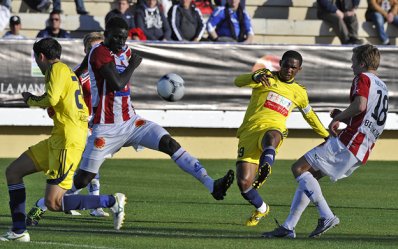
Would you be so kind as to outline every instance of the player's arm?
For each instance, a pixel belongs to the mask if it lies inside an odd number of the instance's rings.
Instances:
[[[116,69],[116,64],[112,61],[111,61],[103,65],[99,70],[100,73],[109,84],[110,88],[115,91],[119,91],[123,89],[127,84],[129,82],[133,72],[140,64],[142,60],[142,57],[135,53],[132,53],[132,54],[129,60],[129,64],[125,70],[124,70],[120,75]]]
[[[320,135],[321,137],[326,138],[329,136],[329,133],[323,125],[320,120],[316,113],[315,113],[312,108],[309,104],[304,108],[300,109],[301,112],[303,116],[306,121],[316,133]]]
[[[359,114],[365,111],[367,107],[367,98],[359,95],[354,98],[354,99],[352,103],[346,109],[335,116],[329,125],[329,129],[330,133],[334,136],[337,136],[337,130],[339,126],[339,123],[342,122],[349,120]]]
[[[87,53],[78,68],[74,69],[76,70],[74,71],[77,76],[80,77],[80,76],[88,67],[88,63],[89,53]]]
[[[255,88],[261,86],[261,85],[266,86],[270,86],[269,78],[274,78],[274,77],[271,71],[267,69],[263,68],[261,69],[255,71],[255,72],[247,74],[243,74],[236,77],[234,82],[236,86],[240,87],[247,86],[253,88]]]

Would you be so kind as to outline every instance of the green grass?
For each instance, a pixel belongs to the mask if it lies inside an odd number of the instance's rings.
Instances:
[[[253,209],[241,196],[236,185],[233,185],[224,201],[215,201],[203,186],[193,178],[183,172],[169,160],[109,160],[101,167],[101,193],[124,192],[128,198],[125,226],[119,231],[114,231],[112,218],[96,218],[88,216],[88,211],[83,211],[83,216],[69,216],[62,213],[54,213],[48,212],[38,226],[29,229],[32,242],[27,244],[18,243],[0,242],[0,248],[58,248],[185,248],[293,248],[297,249],[328,248],[398,248],[398,181],[398,162],[369,162],[366,166],[359,169],[349,178],[333,183],[326,178],[321,180],[323,192],[332,209],[340,218],[341,224],[318,239],[307,239],[308,234],[316,227],[318,215],[314,207],[310,206],[303,215],[296,229],[298,238],[294,240],[278,239],[263,239],[259,237],[261,233],[275,228],[274,217],[282,223],[288,214],[291,200],[297,185],[290,172],[291,161],[278,161],[274,167],[272,176],[260,190],[261,195],[271,207],[271,214],[257,226],[250,228],[242,225]],[[11,221],[9,213],[7,188],[3,172],[11,160],[7,159],[0,159],[0,170],[2,174],[0,181],[0,229],[5,231],[9,228]],[[44,192],[45,178],[42,172],[25,178],[27,190],[27,211]],[[233,160],[201,160],[213,178],[221,177],[230,168],[235,169]]]

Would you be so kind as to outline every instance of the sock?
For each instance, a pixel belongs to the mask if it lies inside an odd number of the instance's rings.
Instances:
[[[197,179],[212,193],[213,191],[214,184],[214,180],[209,176],[208,175],[206,170],[200,163],[197,159],[193,157],[186,151],[181,147],[181,148],[176,151],[171,157],[180,168]]]
[[[46,211],[48,210],[45,204],[45,202],[44,198],[39,199],[36,203],[36,206],[40,208],[41,210]]]
[[[17,184],[12,184],[8,185],[9,195],[10,199],[9,204],[10,209],[12,218],[12,231],[18,234],[19,234],[23,233],[26,229],[26,225],[25,221],[26,217],[25,208],[26,196],[26,192],[25,188],[24,183],[19,183]]]
[[[97,176],[93,179],[92,180],[88,185],[87,187],[89,192],[89,195],[99,195],[100,191],[100,187],[99,176],[97,179],[98,173]]]
[[[63,210],[63,211],[78,210],[95,209],[100,207],[103,208],[107,208],[112,207],[116,202],[116,198],[112,195],[98,195],[100,196],[94,195],[65,195],[63,198],[63,204],[62,202]]]
[[[260,157],[260,165],[267,163],[272,166],[274,162],[276,151],[275,153],[275,148],[273,146],[269,146],[265,148]]]
[[[298,186],[297,188],[294,196],[292,202],[289,215],[285,221],[282,226],[290,230],[294,230],[302,214],[310,202],[310,200],[305,194],[303,190]]]
[[[320,215],[320,217],[322,217],[326,219],[332,218],[335,216],[334,215],[327,203],[323,195],[318,181],[314,178],[312,174],[308,172],[303,173],[303,174],[296,178],[299,184],[299,186],[311,201],[312,202],[314,203],[317,208]]]
[[[257,209],[259,209],[263,204],[263,203],[265,204],[262,199],[257,190],[253,188],[250,188],[244,192],[241,193],[241,194],[244,198],[245,199],[249,201],[249,203],[253,205]]]

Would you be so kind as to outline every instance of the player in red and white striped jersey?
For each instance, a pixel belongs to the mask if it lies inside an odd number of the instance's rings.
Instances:
[[[106,23],[104,42],[93,47],[88,57],[88,66],[90,75],[93,116],[92,134],[88,139],[82,161],[74,179],[75,187],[79,189],[86,186],[98,172],[100,167],[106,158],[110,158],[123,147],[132,147],[136,149],[144,147],[163,152],[169,155],[180,168],[200,181],[218,201],[223,199],[234,178],[234,172],[230,169],[225,176],[217,180],[212,179],[197,159],[192,156],[179,145],[164,128],[155,123],[145,119],[136,114],[132,106],[130,95],[131,88],[130,79],[135,69],[140,65],[142,58],[125,45],[128,29],[127,24],[121,17],[114,17]]]
[[[352,174],[361,164],[365,164],[376,141],[382,133],[386,123],[388,108],[388,90],[385,83],[377,76],[376,72],[380,62],[380,51],[374,46],[368,44],[353,48],[352,63],[351,67],[355,76],[350,90],[350,105],[343,111],[335,109],[330,113],[333,119],[329,125],[329,129],[331,136],[326,142],[309,151],[292,166],[292,172],[298,184],[291,206],[290,213],[284,223],[273,231],[264,233],[262,237],[287,237],[294,238],[296,235],[294,230],[303,212],[310,202],[314,203],[318,210],[320,217],[316,228],[308,237],[317,237],[340,223],[339,218],[332,212],[323,195],[318,180],[324,176],[329,176],[332,181],[336,181]],[[345,122],[348,126],[339,133],[338,130],[340,122]]]

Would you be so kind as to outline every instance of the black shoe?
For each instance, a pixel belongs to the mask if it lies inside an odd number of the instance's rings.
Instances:
[[[279,223],[275,218],[275,222],[276,222],[278,227],[273,230],[273,231],[263,233],[262,236],[262,237],[267,238],[292,238],[292,239],[296,238],[296,234],[294,229],[292,230],[290,230],[286,228],[279,224]]]
[[[224,177],[218,179],[214,181],[214,185],[213,192],[211,193],[213,197],[217,200],[223,200],[229,187],[230,187],[233,182],[234,178],[234,172],[233,170],[229,170]]]
[[[360,45],[364,44],[364,41],[361,39],[356,38],[352,37],[351,37],[348,43],[351,44]]]
[[[261,187],[265,182],[270,175],[271,173],[271,168],[270,164],[266,162],[262,165],[259,166],[256,178],[252,184],[253,188],[257,189]]]
[[[77,13],[81,15],[87,15],[90,13],[88,11],[84,10],[77,10]]]

